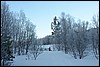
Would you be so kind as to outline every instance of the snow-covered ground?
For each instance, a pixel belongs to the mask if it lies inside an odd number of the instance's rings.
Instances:
[[[12,65],[13,66],[99,66],[99,60],[98,60],[92,55],[88,56],[83,59],[74,59],[71,55],[67,54],[63,53],[65,52],[59,51],[45,51],[37,57],[37,60],[35,60],[31,58],[30,60],[26,60],[27,56],[26,58],[26,55],[16,56],[16,57]]]

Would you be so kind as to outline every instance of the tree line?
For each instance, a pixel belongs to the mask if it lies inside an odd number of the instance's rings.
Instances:
[[[92,48],[92,51],[97,59],[99,58],[99,16],[98,14],[93,16],[91,25],[89,28],[89,24],[90,25],[88,21],[82,21],[79,19],[78,21],[74,21],[76,20],[69,14],[65,14],[63,11],[60,18],[59,16],[58,20],[56,16],[55,16],[54,20],[51,24],[51,29],[53,30],[52,34],[54,41],[53,43],[55,44],[57,49],[58,49],[59,52],[60,50],[65,52],[65,54],[69,54],[67,53],[71,54],[76,60],[79,57],[81,59],[88,55],[90,49],[91,50]]]
[[[34,49],[40,48],[36,46],[38,45],[33,45],[36,44],[37,44],[37,40],[35,31],[35,27],[36,27],[26,16],[23,10],[19,10],[21,11],[18,13],[16,11],[16,13],[12,11],[10,11],[8,3],[7,5],[6,2],[1,2],[1,61],[2,65],[6,65],[6,61],[10,61],[12,57],[13,59],[15,56],[13,55],[22,55],[26,54],[26,56],[29,50],[30,45],[33,46],[35,46],[36,48]]]

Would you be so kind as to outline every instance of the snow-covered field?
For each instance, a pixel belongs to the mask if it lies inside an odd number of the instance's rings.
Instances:
[[[71,55],[67,54],[63,54],[65,53],[61,51],[45,51],[37,57],[37,60],[35,60],[31,58],[30,60],[26,60],[27,56],[26,55],[16,56],[16,57],[12,65],[13,66],[99,66],[99,60],[96,59],[93,55],[85,57],[84,59],[74,59]]]

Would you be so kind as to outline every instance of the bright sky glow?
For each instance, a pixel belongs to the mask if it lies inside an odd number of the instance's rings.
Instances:
[[[55,16],[59,17],[61,14],[61,12],[66,12],[64,13],[69,14],[74,17],[75,17],[76,20],[79,19],[91,22],[92,17],[93,15],[98,13],[99,11],[99,1],[6,1],[9,6],[11,11],[18,12],[21,10],[23,10],[25,13],[27,17],[28,18],[29,18],[31,22],[36,25],[36,36],[37,34],[38,38],[41,38],[47,35],[50,35],[52,30],[51,31],[51,26],[50,26],[52,21],[53,21],[54,16]]]

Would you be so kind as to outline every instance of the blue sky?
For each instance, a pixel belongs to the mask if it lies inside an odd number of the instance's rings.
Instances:
[[[52,21],[53,21],[54,16],[58,16],[57,17],[61,16],[61,12],[66,12],[64,13],[69,14],[74,17],[75,17],[76,20],[79,19],[91,22],[92,17],[93,15],[98,13],[99,11],[99,1],[6,1],[9,6],[11,11],[18,12],[21,10],[23,10],[25,13],[28,19],[30,19],[31,22],[36,25],[36,36],[37,34],[38,38],[41,38],[47,35],[50,35],[52,31],[51,29],[51,25],[50,27]]]

